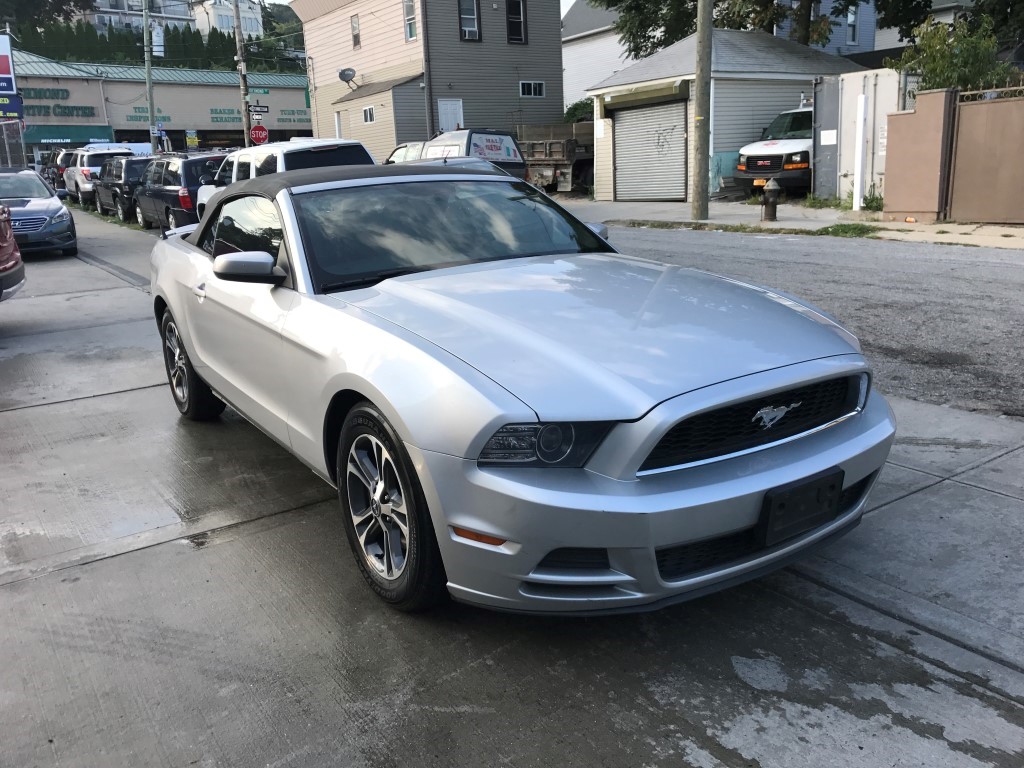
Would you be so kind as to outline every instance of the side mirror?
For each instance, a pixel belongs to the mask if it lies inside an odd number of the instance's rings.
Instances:
[[[607,241],[608,237],[608,229],[606,225],[602,223],[586,223],[586,226],[603,239]]]
[[[214,275],[222,280],[247,283],[259,283],[277,286],[285,280],[285,273],[276,266],[276,260],[270,253],[259,251],[243,251],[230,254],[223,254],[215,258],[213,266]]]
[[[68,197],[68,193],[66,189],[56,189],[56,195],[59,200],[64,200]]]

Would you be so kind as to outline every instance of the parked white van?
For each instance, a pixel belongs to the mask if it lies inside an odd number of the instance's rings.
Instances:
[[[306,138],[258,145],[228,153],[218,167],[200,178],[201,185],[196,196],[196,208],[200,219],[204,213],[207,201],[221,188],[235,182],[282,171],[341,165],[375,164],[373,157],[361,142],[355,140]]]
[[[761,140],[741,147],[734,180],[738,188],[749,193],[760,190],[772,177],[783,189],[809,191],[811,187],[811,158],[813,146],[813,108],[808,106],[781,113],[764,129]]]

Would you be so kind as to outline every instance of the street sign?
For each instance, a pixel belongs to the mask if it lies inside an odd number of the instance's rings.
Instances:
[[[269,107],[264,105],[255,105],[252,104],[248,105],[248,112],[255,114],[265,114],[269,113]]]
[[[261,125],[254,125],[249,132],[250,138],[255,145],[263,144],[267,142],[269,138],[269,131]]]
[[[254,94],[269,95],[269,88],[256,88],[250,87],[248,91],[250,94]]]
[[[252,113],[250,116],[252,121],[256,123],[262,123],[263,115],[259,113]]]
[[[164,125],[162,122],[158,122],[157,121],[156,126],[159,131],[163,131],[164,129]]]
[[[198,148],[199,142],[196,130],[192,129],[190,130],[186,130],[186,147],[189,149],[194,149]]]

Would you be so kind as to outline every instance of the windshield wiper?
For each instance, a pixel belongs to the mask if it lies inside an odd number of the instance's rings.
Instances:
[[[425,271],[421,268],[409,267],[403,267],[355,276],[346,280],[321,284],[321,293],[327,293],[340,290],[372,286],[389,278]]]

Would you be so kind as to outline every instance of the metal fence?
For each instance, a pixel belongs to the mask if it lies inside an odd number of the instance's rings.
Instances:
[[[28,167],[29,164],[26,155],[22,132],[22,123],[18,120],[0,121],[0,166],[7,167]]]
[[[974,91],[961,91],[959,94],[959,102],[964,103],[988,101],[1011,98],[1020,98],[1024,97],[1024,81],[1020,84],[1015,86]]]

